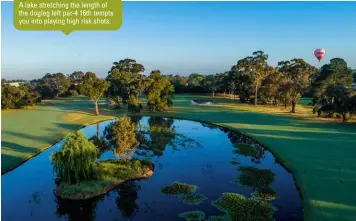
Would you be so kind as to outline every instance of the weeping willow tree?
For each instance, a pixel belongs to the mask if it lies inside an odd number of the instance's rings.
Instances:
[[[96,179],[97,175],[97,167],[95,161],[97,157],[97,149],[95,145],[91,142],[87,140],[85,136],[80,132],[75,132],[67,139],[61,150],[57,152],[53,152],[51,158],[54,170],[61,183],[66,183],[73,184],[78,183],[82,181]]]
[[[131,122],[130,118],[123,116],[125,117],[119,117],[119,119],[115,122],[111,124],[105,132],[106,133],[106,137],[111,143],[114,146],[115,154],[124,158],[125,158],[132,153],[133,153],[134,149],[139,145],[139,143],[136,138],[136,134],[135,132],[136,128],[135,123]]]

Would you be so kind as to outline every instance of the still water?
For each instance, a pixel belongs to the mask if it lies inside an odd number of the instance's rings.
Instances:
[[[57,199],[52,192],[55,186],[50,156],[52,152],[57,150],[64,144],[64,140],[55,144],[50,148],[23,164],[14,170],[2,176],[2,188],[1,192],[2,210],[2,221],[36,221],[67,220],[86,221],[97,220],[104,221],[127,220],[147,221],[162,220],[185,220],[177,215],[183,212],[197,210],[204,211],[207,216],[218,215],[223,215],[223,213],[211,205],[211,201],[218,199],[224,192],[238,193],[250,198],[254,190],[251,186],[242,185],[237,181],[241,173],[237,168],[248,166],[271,170],[275,175],[274,181],[270,186],[276,193],[276,198],[268,202],[279,210],[272,215],[276,221],[297,221],[302,220],[302,207],[301,200],[290,173],[277,163],[273,155],[255,142],[237,133],[210,125],[192,121],[164,118],[135,117],[133,120],[139,124],[141,129],[146,131],[145,136],[148,141],[155,144],[153,149],[143,145],[136,149],[134,156],[142,158],[150,158],[155,165],[154,174],[150,179],[128,182],[102,196],[95,199],[80,202]],[[197,193],[204,195],[206,199],[198,205],[187,204],[175,196],[161,194],[161,188],[175,181],[191,184],[197,186]],[[105,129],[112,121],[106,121],[95,125],[91,125],[80,130],[89,140],[94,136],[102,137]],[[97,160],[112,159],[118,157],[110,150],[104,150]],[[168,131],[173,132],[168,136],[160,136],[159,131]],[[155,133],[149,132],[152,127],[156,127]]]

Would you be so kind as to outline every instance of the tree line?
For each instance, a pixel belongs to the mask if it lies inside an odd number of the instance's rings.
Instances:
[[[143,65],[130,58],[114,62],[105,79],[99,79],[95,73],[89,72],[85,73],[78,71],[68,75],[61,73],[47,74],[40,79],[33,80],[26,84],[19,87],[11,86],[2,80],[2,108],[19,108],[36,104],[43,99],[51,99],[57,97],[64,97],[82,95],[88,96],[93,102],[95,106],[96,114],[99,114],[98,103],[99,98],[103,96],[107,98],[111,107],[120,109],[124,104],[131,112],[138,112],[143,108],[140,99],[142,94],[147,96],[147,107],[152,111],[162,111],[173,104],[172,99],[173,93],[204,93],[211,92],[214,97],[216,93],[238,97],[239,102],[264,105],[282,105],[286,108],[291,106],[291,113],[296,112],[296,105],[302,96],[313,97],[314,112],[321,116],[341,115],[344,121],[351,117],[355,114],[355,93],[352,89],[352,83],[356,81],[356,71],[352,71],[342,58],[333,58],[319,69],[300,58],[296,58],[285,61],[281,61],[274,67],[268,64],[268,55],[262,51],[255,51],[251,55],[239,60],[227,71],[220,73],[205,75],[197,73],[193,73],[188,76],[172,75],[164,75],[158,70],[153,70],[147,77],[143,74],[145,70]]]
[[[262,51],[255,51],[252,55],[239,60],[226,72],[208,75],[204,75],[195,73],[185,77],[170,75],[171,81],[178,93],[197,93],[211,92],[214,97],[216,93],[221,93],[239,97],[239,102],[264,105],[268,104],[277,106],[282,105],[286,108],[291,106],[291,112],[295,113],[297,104],[302,96],[312,97],[313,112],[321,116],[331,116],[340,115],[344,121],[348,120],[352,116],[356,115],[356,94],[352,87],[353,82],[356,83],[356,70],[352,71],[343,58],[334,58],[327,64],[318,69],[300,58],[295,58],[290,60],[278,62],[277,66],[273,67],[268,64],[268,55]]]
[[[136,60],[127,58],[114,63],[105,79],[98,78],[95,73],[91,72],[85,73],[81,71],[77,71],[69,75],[58,73],[52,74],[48,73],[42,78],[32,80],[18,87],[10,85],[4,78],[1,83],[2,109],[10,109],[19,108],[36,105],[44,99],[51,99],[59,97],[68,97],[81,95],[85,95],[94,103],[95,109],[95,113],[99,116],[99,109],[98,105],[99,99],[103,96],[107,98],[111,107],[115,108],[119,108],[123,105],[127,106],[128,110],[132,112],[140,112],[143,107],[140,100],[142,94],[147,95],[147,107],[152,111],[162,111],[173,105],[172,97],[174,92],[174,88],[168,76],[161,74],[160,70],[152,70],[148,77],[143,74],[145,70],[143,65],[136,62]]]

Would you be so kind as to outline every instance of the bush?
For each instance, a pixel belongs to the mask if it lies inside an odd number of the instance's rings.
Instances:
[[[57,152],[53,152],[51,158],[53,166],[53,169],[56,173],[61,183],[65,183],[72,184],[78,183],[82,181],[93,180],[97,178],[97,167],[95,162],[97,155],[97,149],[95,145],[91,142],[87,140],[85,136],[80,132],[75,132],[67,138],[65,143],[61,149],[61,150]]]

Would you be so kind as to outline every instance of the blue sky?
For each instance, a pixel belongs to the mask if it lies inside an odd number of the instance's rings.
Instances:
[[[76,70],[93,71],[101,77],[105,77],[113,62],[129,57],[135,59],[144,65],[148,72],[154,69],[159,69],[165,74],[176,74],[187,75],[194,72],[208,74],[226,71],[238,60],[249,55],[255,50],[264,50],[269,56],[270,65],[276,65],[278,61],[291,59],[295,57],[301,58],[318,67],[335,57],[340,57],[346,60],[350,67],[356,69],[356,2],[123,2],[123,23],[120,29],[116,31],[83,31],[73,32],[68,36],[58,31],[19,31],[14,28],[12,22],[12,2],[1,2],[2,36],[1,65],[2,77],[9,79],[30,79],[42,77],[46,73],[55,73],[60,72],[69,74]],[[322,62],[318,63],[313,54],[314,48],[326,48],[326,55]]]

